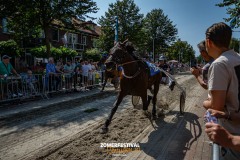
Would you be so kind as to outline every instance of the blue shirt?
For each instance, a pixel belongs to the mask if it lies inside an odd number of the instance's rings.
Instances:
[[[51,64],[49,62],[46,66],[46,75],[49,76],[49,73],[52,72],[52,73],[56,73],[56,69],[55,64]]]

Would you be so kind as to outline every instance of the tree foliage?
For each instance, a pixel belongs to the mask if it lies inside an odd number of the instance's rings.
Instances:
[[[0,17],[8,17],[9,22],[9,26],[16,34],[20,34],[21,36],[26,35],[33,35],[36,31],[36,35],[39,30],[43,30],[45,35],[45,39],[47,51],[48,56],[50,56],[50,43],[49,38],[50,40],[49,30],[51,27],[53,21],[55,20],[64,24],[69,27],[72,26],[72,18],[77,18],[81,20],[85,20],[85,18],[93,18],[86,15],[89,13],[95,13],[98,9],[95,2],[91,0],[70,0],[72,1],[64,0],[25,0],[21,1],[11,0],[0,0]]]
[[[88,59],[92,59],[94,61],[99,61],[101,59],[101,55],[99,50],[95,48],[91,49],[86,50],[86,53],[84,54],[84,58]]]
[[[148,39],[147,40],[148,51],[152,51],[153,40],[154,38],[154,42],[155,50],[158,52],[162,52],[162,49],[166,48],[176,39],[177,31],[176,26],[172,24],[173,22],[167,17],[169,16],[164,15],[163,10],[159,9],[154,9],[149,13],[147,14],[145,19],[144,22],[144,26],[148,36],[144,38]]]
[[[127,39],[127,38],[131,41],[137,46],[141,45],[141,40],[144,38],[139,36],[142,30],[142,26],[143,14],[139,13],[140,9],[136,5],[133,0],[123,0],[121,1],[116,1],[116,3],[112,3],[110,4],[107,12],[105,12],[105,16],[101,16],[101,17],[98,22],[101,25],[103,34],[100,37],[100,47],[104,50],[109,51],[109,49],[113,46],[114,42],[114,37],[116,17],[118,17],[119,29],[118,33],[119,35],[119,41],[123,41]]]
[[[216,6],[223,7],[227,7],[227,14],[228,14],[231,16],[228,18],[223,19],[227,22],[230,22],[230,25],[236,27],[234,28],[238,28],[240,25],[240,1],[238,0],[223,0],[223,2],[221,3],[216,4]]]
[[[194,58],[195,58],[195,52],[192,46],[185,41],[182,41],[179,39],[169,47],[167,51],[166,56],[170,59],[180,60],[180,62],[185,63],[191,62],[189,61]]]
[[[239,53],[239,46],[240,48],[239,44],[239,40],[235,38],[232,38],[230,45],[230,48],[233,49],[234,49],[234,51]]]
[[[53,59],[59,59],[60,57],[64,59],[66,58],[70,58],[75,57],[78,53],[74,50],[64,47],[61,46],[60,48],[51,47],[50,50],[51,56],[55,58]],[[39,46],[41,47],[36,47],[31,49],[30,52],[31,52],[33,56],[40,58],[47,58],[47,53],[46,55],[47,51],[46,46]]]
[[[5,55],[3,54],[7,54],[7,55],[15,57],[16,55],[16,57],[20,56],[20,51],[17,44],[14,40],[9,40],[7,41],[1,41],[0,44],[0,54]]]

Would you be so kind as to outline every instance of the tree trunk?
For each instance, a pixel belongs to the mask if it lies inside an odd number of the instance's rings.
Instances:
[[[46,26],[44,28],[45,40],[46,45],[45,43],[46,46],[47,56],[49,58],[51,56],[50,49],[50,41],[49,28],[50,27]]]

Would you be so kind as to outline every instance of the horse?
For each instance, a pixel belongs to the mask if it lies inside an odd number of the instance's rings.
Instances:
[[[106,54],[104,54],[102,58],[100,60],[98,65],[103,69],[101,70],[105,70],[104,75],[104,83],[103,83],[101,92],[103,92],[108,80],[108,79],[112,79],[111,81],[112,85],[113,83],[116,90],[119,86],[120,78],[122,74],[121,68],[120,70],[116,63],[113,63],[116,65],[113,65],[109,67],[106,68],[105,65],[106,59],[107,61],[108,55]]]
[[[106,67],[106,68],[104,76],[104,78],[105,76],[104,81],[101,92],[103,92],[105,87],[108,80],[109,79],[111,78],[112,79],[111,81],[112,85],[113,83],[116,90],[119,87],[120,79],[122,75],[122,71],[116,64],[109,67]]]
[[[163,74],[159,71],[156,75],[151,76],[149,72],[149,67],[147,67],[146,62],[139,57],[134,54],[135,49],[131,42],[125,41],[123,43],[117,42],[114,46],[110,51],[110,55],[106,61],[106,68],[113,66],[115,63],[123,67],[123,74],[122,78],[120,82],[120,91],[109,115],[102,128],[101,133],[108,133],[108,128],[115,113],[118,107],[126,95],[140,96],[142,100],[143,108],[143,113],[149,118],[156,119],[156,106],[157,96],[159,89],[160,82]],[[154,86],[153,97],[147,96],[147,90],[152,88],[150,87]],[[152,107],[152,114],[148,112],[148,107],[150,102],[152,98],[153,109]]]

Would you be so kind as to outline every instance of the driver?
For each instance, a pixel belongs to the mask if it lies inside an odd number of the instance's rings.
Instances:
[[[168,84],[171,91],[173,90],[175,85],[175,81],[169,77],[164,73],[162,73],[162,83],[164,84]],[[161,56],[159,59],[159,65],[158,67],[162,69],[167,72],[171,71],[170,70],[170,66],[166,63],[167,58],[165,56]]]

